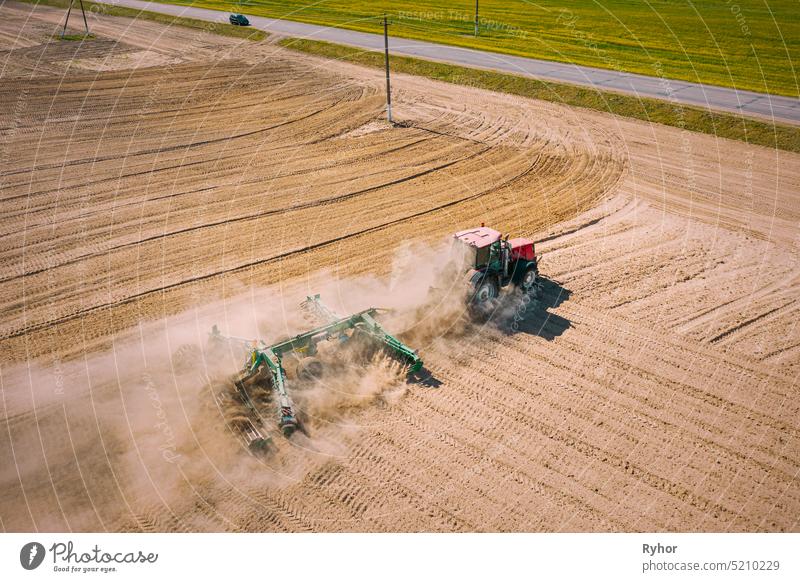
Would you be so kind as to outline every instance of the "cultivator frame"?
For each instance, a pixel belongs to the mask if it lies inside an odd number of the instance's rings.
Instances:
[[[419,371],[424,365],[417,352],[386,331],[375,318],[378,313],[387,311],[377,308],[370,308],[346,317],[341,317],[324,305],[319,294],[306,297],[300,306],[321,325],[309,331],[271,345],[259,340],[252,340],[222,335],[215,324],[211,330],[211,342],[234,344],[247,349],[247,361],[234,382],[246,406],[256,415],[257,410],[247,390],[246,383],[260,375],[268,373],[277,398],[278,426],[285,436],[289,436],[301,426],[294,404],[288,391],[286,373],[283,366],[283,358],[289,354],[299,358],[313,357],[317,352],[317,344],[323,341],[336,340],[343,342],[351,341],[356,332],[380,345],[391,355],[407,365],[409,374]],[[256,426],[252,424],[241,430],[250,447],[259,446],[266,441]]]

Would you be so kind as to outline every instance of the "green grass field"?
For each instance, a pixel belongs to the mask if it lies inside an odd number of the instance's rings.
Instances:
[[[216,0],[169,0],[175,3],[375,32],[381,31],[380,16],[385,12],[391,17],[391,35],[538,58],[791,96],[800,97],[800,6],[797,0],[605,0],[480,0],[481,32],[477,38],[473,36],[474,0],[245,0],[239,3]]]
[[[392,56],[390,60],[392,70],[426,77],[441,81],[507,93],[615,114],[624,117],[638,119],[758,145],[800,153],[800,127],[781,125],[731,114],[690,107],[655,99],[646,99],[610,92],[602,92],[586,87],[548,82],[504,73],[469,68],[405,57]],[[285,38],[278,43],[289,49],[376,68],[384,68],[384,55],[380,52],[365,51],[346,46],[302,39]]]

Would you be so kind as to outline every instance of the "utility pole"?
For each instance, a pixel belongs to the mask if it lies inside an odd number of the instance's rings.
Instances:
[[[479,31],[479,0],[475,0],[475,11],[474,32],[474,36],[478,37]]]
[[[388,35],[388,22],[385,13],[383,18],[384,30],[385,58],[386,85],[387,103],[387,119],[389,123],[393,123],[392,114],[391,98],[390,75],[389,58]]]
[[[70,0],[70,2],[64,24],[61,37],[63,39],[66,34],[66,31],[71,11],[74,0]],[[85,35],[88,36],[89,34],[88,24],[84,8],[83,1],[79,0],[80,5],[83,17],[85,28]]]

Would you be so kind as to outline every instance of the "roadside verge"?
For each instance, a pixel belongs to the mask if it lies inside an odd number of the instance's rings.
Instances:
[[[664,100],[637,97],[609,91],[600,91],[587,87],[546,81],[488,70],[471,68],[402,56],[390,56],[391,70],[455,84],[463,85],[594,110],[740,141],[751,144],[800,153],[800,127],[779,124],[734,114],[706,110]],[[375,68],[384,68],[384,56],[382,52],[370,51],[339,44],[286,37],[277,43],[283,47],[308,54]]]

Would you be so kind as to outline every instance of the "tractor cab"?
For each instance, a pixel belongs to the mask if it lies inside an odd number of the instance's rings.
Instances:
[[[467,246],[469,254],[471,268],[478,270],[485,268],[493,262],[498,260],[502,243],[501,238],[501,233],[493,229],[486,227],[480,227],[457,232],[453,237],[458,241]]]

